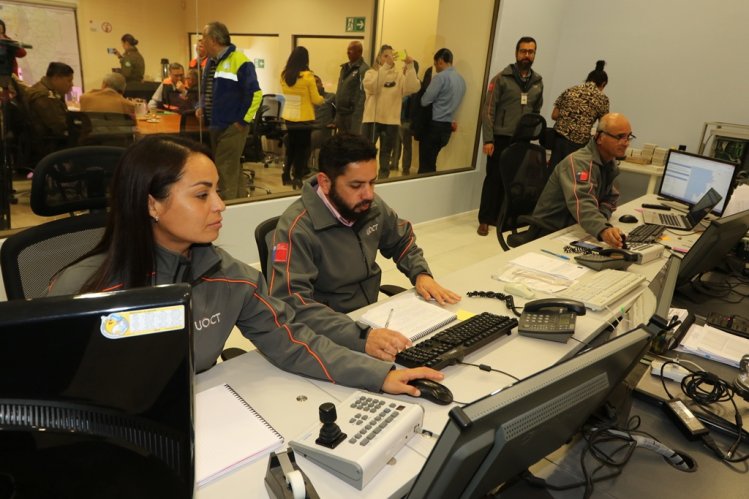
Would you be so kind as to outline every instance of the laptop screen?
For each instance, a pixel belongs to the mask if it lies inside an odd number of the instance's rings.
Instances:
[[[737,170],[737,165],[733,163],[671,149],[667,158],[659,191],[660,196],[687,204],[690,208],[697,203],[711,187],[723,198],[710,210],[717,215],[721,216],[730,197],[734,180]]]

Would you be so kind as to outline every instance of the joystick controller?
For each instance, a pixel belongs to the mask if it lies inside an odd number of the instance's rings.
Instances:
[[[734,391],[747,401],[749,401],[749,354],[745,354],[741,359],[740,364],[740,371],[734,382]]]
[[[322,424],[319,435],[314,443],[333,449],[341,443],[347,436],[336,423],[337,417],[336,407],[333,403],[327,402],[319,405],[319,417]]]

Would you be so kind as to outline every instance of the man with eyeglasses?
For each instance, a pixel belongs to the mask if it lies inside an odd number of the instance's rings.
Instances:
[[[532,37],[526,36],[519,39],[516,45],[516,63],[509,65],[491,79],[482,111],[483,152],[487,155],[486,174],[483,184],[478,218],[480,223],[477,232],[480,236],[487,236],[490,226],[496,222],[502,202],[502,186],[499,163],[502,152],[509,146],[513,135],[522,115],[529,113],[540,113],[543,102],[543,83],[541,75],[533,71],[531,67],[535,59],[537,43]]]
[[[169,65],[169,75],[155,91],[148,104],[149,110],[153,111],[159,108],[177,112],[185,112],[194,110],[195,99],[189,99],[188,96],[190,89],[185,81],[185,71],[183,65],[175,62]]]
[[[622,248],[624,241],[623,233],[609,223],[612,213],[616,209],[619,193],[613,182],[619,173],[617,160],[625,157],[627,147],[635,137],[632,133],[630,122],[623,114],[611,113],[603,116],[600,121],[595,135],[586,146],[565,157],[554,169],[550,176],[533,212],[533,218],[543,225],[542,232],[552,232],[578,222],[586,232],[613,247]]]

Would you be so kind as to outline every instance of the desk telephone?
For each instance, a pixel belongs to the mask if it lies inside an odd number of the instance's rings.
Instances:
[[[387,398],[375,394],[356,391],[336,406],[330,403],[320,405],[320,422],[314,424],[304,433],[288,443],[293,450],[332,474],[360,490],[366,485],[409,440],[420,432],[423,421],[424,410],[420,405]]]
[[[586,309],[584,304],[574,300],[553,298],[532,301],[525,304],[519,320],[518,331],[520,335],[562,342],[566,342],[574,332],[577,315],[585,315]]]
[[[596,253],[587,254],[575,256],[575,261],[581,264],[597,271],[605,269],[623,270],[627,269],[630,265],[638,260],[638,255],[628,250],[615,248],[601,249]]]

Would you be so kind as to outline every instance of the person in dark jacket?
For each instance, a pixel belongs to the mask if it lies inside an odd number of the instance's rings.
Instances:
[[[516,63],[509,65],[499,73],[493,77],[489,84],[482,113],[483,152],[487,155],[486,174],[483,184],[478,216],[479,222],[477,233],[481,236],[487,236],[490,225],[496,222],[502,202],[503,187],[501,179],[499,162],[502,153],[510,144],[512,136],[522,115],[528,113],[539,113],[543,103],[543,83],[541,75],[533,71],[531,67],[535,59],[537,47],[536,41],[531,37],[521,37],[516,45]]]
[[[124,53],[120,53],[116,48],[113,53],[118,57],[121,67],[120,72],[125,78],[127,82],[142,82],[145,74],[145,62],[143,57],[138,50],[137,46],[139,42],[132,34],[124,34],[121,39]]]
[[[218,173],[209,153],[202,145],[180,137],[149,136],[136,143],[125,152],[113,175],[111,186],[111,210],[103,238],[92,251],[62,271],[51,283],[49,294],[56,295],[83,292],[99,292],[181,282],[192,284],[192,315],[195,321],[194,349],[196,371],[205,371],[215,363],[234,325],[270,360],[282,369],[307,376],[370,390],[418,395],[418,390],[405,383],[416,378],[443,379],[439,372],[429,369],[393,370],[394,365],[352,351],[312,331],[309,327],[296,321],[294,311],[282,302],[268,295],[264,280],[258,272],[211,243],[219,236],[225,204],[217,194]]]

